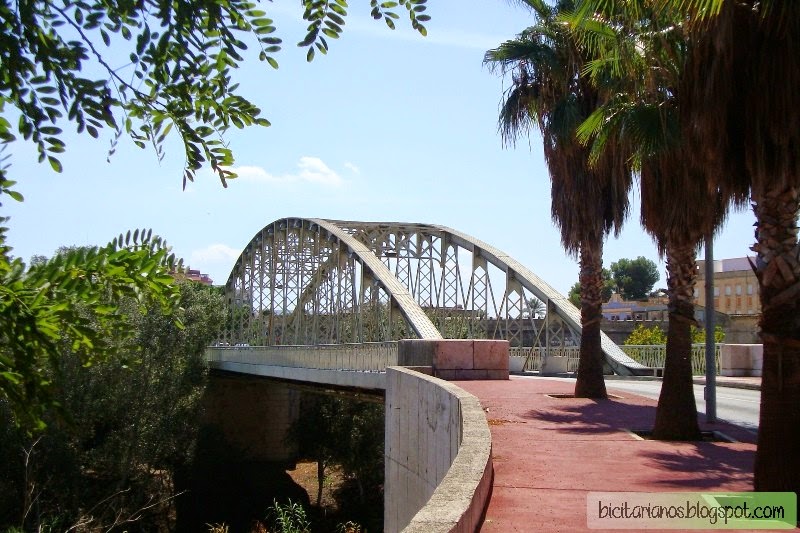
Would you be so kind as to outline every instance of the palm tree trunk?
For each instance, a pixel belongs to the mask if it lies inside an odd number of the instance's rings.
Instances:
[[[696,276],[695,249],[693,245],[671,245],[666,246],[669,300],[669,321],[663,382],[657,408],[653,433],[653,438],[661,440],[699,440],[701,436],[697,418],[697,412],[693,389],[691,358],[691,325],[695,323],[694,314],[693,293]]]
[[[575,392],[575,397],[606,399],[607,395],[603,374],[603,357],[601,346],[602,290],[603,283],[602,268],[602,258],[603,242],[601,237],[594,239],[585,239],[581,242],[580,255],[581,315],[582,326],[579,364]]]
[[[757,244],[752,248],[757,254],[755,269],[759,281],[762,312],[760,324],[763,347],[763,361],[760,417],[754,481],[755,491],[792,491],[800,494],[800,431],[800,261],[796,221],[798,214],[798,189],[792,188],[766,194],[761,198],[754,197],[754,209],[757,220]]]

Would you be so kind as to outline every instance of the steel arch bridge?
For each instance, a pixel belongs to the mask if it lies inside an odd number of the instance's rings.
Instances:
[[[304,218],[284,218],[266,225],[249,242],[234,265],[224,290],[230,315],[220,342],[259,346],[361,343],[412,338],[430,339],[451,338],[504,338],[513,346],[545,349],[546,353],[575,348],[580,345],[580,312],[562,295],[509,255],[471,236],[443,226],[415,223],[345,221]],[[638,374],[648,369],[629,358],[603,333],[602,348],[610,367],[619,374]]]

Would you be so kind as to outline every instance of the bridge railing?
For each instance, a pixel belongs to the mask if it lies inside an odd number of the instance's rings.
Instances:
[[[548,352],[548,349],[544,347],[509,347],[509,355],[516,357],[525,357],[526,359],[524,370],[529,371],[540,371],[542,366],[542,360]],[[549,356],[567,357],[567,372],[577,372],[579,359],[580,347],[551,347],[549,350]]]
[[[374,342],[372,343],[363,343],[328,345],[272,346],[215,346],[207,348],[207,356],[210,363],[219,362],[228,362],[283,367],[366,372],[385,372],[386,366],[396,366],[398,362],[397,342]]]
[[[666,345],[620,345],[620,347],[629,357],[646,366],[653,368],[663,368],[666,356]],[[706,370],[705,351],[705,344],[701,343],[692,345],[692,370],[694,375],[704,375]],[[722,344],[718,343],[715,346],[716,371],[718,375],[720,371],[720,356]]]
[[[645,366],[653,368],[663,368],[666,356],[666,345],[620,345],[621,349],[631,358]],[[509,356],[526,357],[524,371],[540,371],[543,357],[548,349],[539,347],[510,347]],[[578,367],[580,347],[554,347],[550,349],[550,356],[568,356],[567,367],[567,372],[576,372]],[[705,375],[705,344],[692,344],[692,369],[694,375]],[[717,343],[715,351],[717,373],[720,373],[720,356],[722,344]]]

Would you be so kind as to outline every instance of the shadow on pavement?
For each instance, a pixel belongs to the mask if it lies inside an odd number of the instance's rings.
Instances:
[[[716,442],[686,442],[639,440],[630,435],[631,441],[622,440],[617,443],[637,461],[642,461],[665,473],[664,479],[654,481],[665,490],[697,490],[712,489],[730,482],[740,481],[752,474],[754,458],[753,434],[730,424],[713,424],[713,429],[749,442],[730,443]],[[603,400],[594,400],[578,398],[553,399],[540,409],[532,409],[523,414],[522,418],[544,422],[548,430],[577,435],[606,435],[633,430],[652,430],[656,408],[652,405],[644,405],[611,399]],[[701,423],[703,429],[709,428]]]

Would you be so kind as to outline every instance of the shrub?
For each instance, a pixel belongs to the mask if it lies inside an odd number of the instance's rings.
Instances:
[[[657,326],[653,326],[649,328],[644,327],[642,324],[638,324],[630,335],[624,342],[625,345],[659,345],[666,344],[666,336],[663,330]]]

